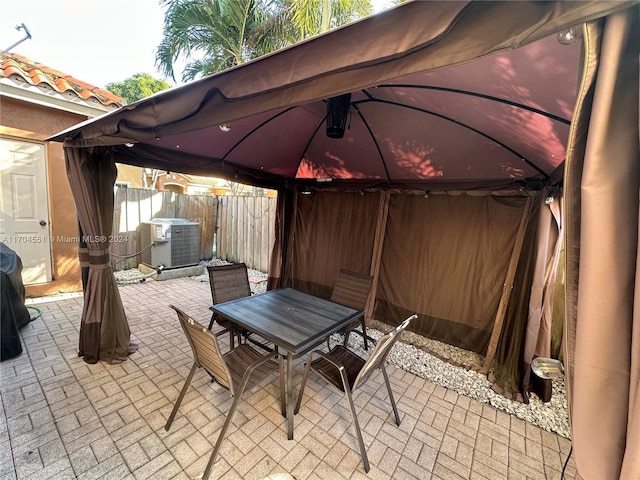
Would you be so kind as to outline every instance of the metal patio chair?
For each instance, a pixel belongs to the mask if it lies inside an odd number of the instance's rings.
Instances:
[[[330,300],[352,308],[364,311],[366,306],[367,300],[370,293],[373,281],[373,277],[344,269],[340,269]],[[363,337],[365,350],[368,350],[368,340],[374,341],[366,334],[366,326],[365,315],[363,315],[359,321],[354,322],[338,332],[344,334],[344,340],[343,345],[347,347],[349,338],[351,332],[357,333]],[[359,322],[361,326],[362,332],[353,329]],[[327,345],[330,349],[330,336],[327,340]]]
[[[234,264],[217,266],[207,266],[209,277],[213,304],[223,303],[252,295],[248,275],[248,270],[245,263]],[[274,350],[258,335],[247,331],[230,321],[219,317],[214,311],[208,328],[211,330],[214,322],[224,328],[215,335],[220,335],[226,332],[230,333],[230,347],[234,349],[235,341],[236,335],[240,344],[242,337],[264,350],[269,351]],[[257,341],[255,337],[259,338]]]
[[[214,304],[222,303],[252,295],[251,292],[246,264],[242,263],[217,266],[207,266],[213,305]],[[223,318],[219,318],[217,314],[213,311],[212,317],[208,329],[212,329],[214,322],[224,328],[215,335],[221,335],[229,331],[230,348],[233,349],[235,344],[234,340],[237,335],[238,343],[241,343],[242,330],[231,322]]]
[[[285,394],[284,377],[282,356],[277,351],[264,355],[245,343],[239,345],[226,353],[222,355],[216,336],[177,307],[170,305],[177,313],[181,325],[192,349],[194,359],[194,363],[174,406],[165,426],[165,430],[168,431],[196,371],[202,368],[234,396],[234,400],[219,434],[213,451],[207,464],[202,478],[207,480],[226,432],[231,422],[243,392],[258,381],[263,379],[278,367],[280,379],[281,413],[285,414]],[[278,358],[277,364],[273,358]]]
[[[300,408],[306,383],[310,370],[315,371],[322,378],[344,393],[348,400],[353,418],[354,427],[362,458],[365,472],[369,472],[370,467],[357,416],[352,394],[368,380],[373,372],[378,369],[382,371],[397,424],[399,426],[401,421],[396,406],[388,376],[385,367],[385,363],[391,349],[408,325],[417,316],[415,314],[405,320],[391,332],[380,338],[367,360],[365,360],[342,345],[337,345],[327,353],[320,350],[314,350],[309,354],[295,410],[296,415]]]

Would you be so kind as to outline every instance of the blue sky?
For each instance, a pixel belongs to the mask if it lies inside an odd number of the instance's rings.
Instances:
[[[148,73],[157,78],[164,78],[155,68],[155,49],[161,41],[164,11],[157,0],[2,0],[0,11],[0,50],[6,49],[25,36],[23,30],[18,31],[15,27],[23,23],[29,28],[32,38],[21,43],[10,51],[70,75],[83,81],[102,88],[109,82],[121,81],[137,73]],[[375,6],[386,4],[386,0],[373,0]]]

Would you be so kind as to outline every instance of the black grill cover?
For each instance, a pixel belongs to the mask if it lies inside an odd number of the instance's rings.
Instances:
[[[11,249],[4,244],[0,242],[0,340],[1,344],[0,351],[1,361],[16,357],[21,354],[22,348],[18,329],[30,322],[30,315],[24,303],[25,297],[25,291],[21,276],[22,264],[20,257]]]

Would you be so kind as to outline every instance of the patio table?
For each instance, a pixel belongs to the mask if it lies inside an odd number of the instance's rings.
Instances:
[[[221,316],[239,325],[246,330],[256,333],[282,350],[287,351],[285,380],[286,386],[286,405],[287,435],[289,440],[293,439],[294,420],[293,409],[294,400],[292,382],[293,359],[306,353],[324,341],[325,338],[349,324],[360,319],[364,312],[288,287],[269,291],[265,293],[213,305],[212,309]]]

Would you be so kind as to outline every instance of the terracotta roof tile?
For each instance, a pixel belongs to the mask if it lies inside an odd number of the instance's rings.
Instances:
[[[61,92],[72,89],[72,87],[66,79],[61,77],[62,78],[58,78],[55,82],[56,89]]]
[[[105,106],[115,105],[121,107],[124,99],[112,93],[89,84],[64,73],[19,55],[11,53],[0,54],[0,77],[6,77],[17,76],[29,84],[47,86],[60,93],[72,92],[81,98],[87,100],[93,97]]]

